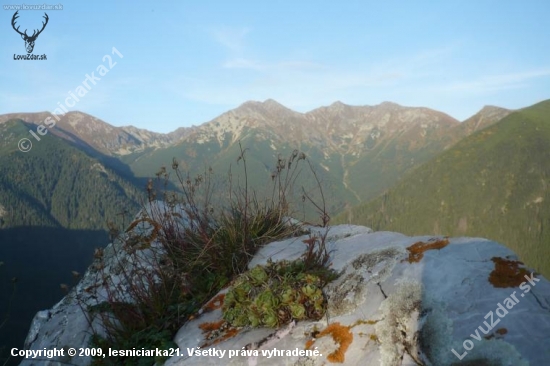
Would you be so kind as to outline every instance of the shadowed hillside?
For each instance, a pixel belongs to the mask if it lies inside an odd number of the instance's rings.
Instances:
[[[72,271],[78,271],[81,275],[92,262],[94,249],[106,245],[108,241],[108,235],[103,230],[70,230],[62,228],[32,227],[19,227],[0,230],[0,262],[4,262],[0,269],[0,323],[7,319],[6,323],[0,330],[0,364],[4,365],[2,361],[11,347],[23,348],[23,344],[33,317],[37,312],[51,307],[60,300],[67,293],[61,288],[61,284],[65,284],[69,287],[75,285],[79,278],[73,276]],[[15,292],[12,281],[16,277]]]

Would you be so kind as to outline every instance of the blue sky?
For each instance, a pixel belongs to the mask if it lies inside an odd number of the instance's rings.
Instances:
[[[68,1],[2,0],[2,5],[39,4],[63,4],[63,10],[48,10],[49,22],[36,41],[34,55],[47,54],[47,61],[14,60],[14,55],[26,54],[24,42],[10,25],[14,10],[0,10],[0,113],[52,111],[80,86],[86,77],[103,64],[108,70],[70,110],[82,110],[116,126],[131,125],[159,132],[169,132],[179,127],[201,124],[248,100],[274,99],[301,113],[338,100],[351,105],[374,105],[387,100],[409,106],[424,106],[443,111],[462,121],[488,104],[519,109],[550,97],[550,0],[509,1],[319,1]],[[16,24],[30,31],[41,26],[43,10],[21,10]],[[106,54],[110,55],[115,66],[110,70]],[[111,53],[114,46],[124,58]]]

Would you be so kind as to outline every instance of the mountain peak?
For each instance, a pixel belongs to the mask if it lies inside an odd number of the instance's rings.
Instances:
[[[484,112],[489,112],[500,111],[507,110],[507,109],[500,107],[492,105],[486,105],[482,107],[482,109],[477,113]]]
[[[279,107],[286,108],[285,106],[273,99],[270,98],[263,101],[251,100],[245,102],[240,105],[239,107],[263,106],[266,107]]]
[[[257,101],[248,101],[242,104],[232,111],[248,113],[252,111],[256,113],[267,113],[271,114],[276,113],[282,113],[299,114],[299,113],[290,109],[276,101],[272,99],[267,99],[263,102]]]
[[[460,128],[467,134],[469,134],[487,127],[499,121],[514,111],[506,109],[500,107],[489,105],[485,105],[482,109],[462,123]]]
[[[338,101],[333,102],[329,107],[337,107],[348,106],[342,102],[338,100]]]
[[[263,106],[264,105],[268,107],[282,107],[286,109],[286,107],[281,104],[273,99],[269,98],[271,99],[267,99],[263,102]]]
[[[378,105],[378,107],[389,108],[398,108],[402,107],[402,106],[396,103],[388,101],[384,101]]]

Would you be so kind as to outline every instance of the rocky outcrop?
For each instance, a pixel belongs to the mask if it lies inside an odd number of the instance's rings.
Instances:
[[[319,365],[336,362],[348,365],[533,365],[547,365],[550,360],[550,282],[522,267],[514,254],[500,244],[485,239],[469,238],[409,237],[393,232],[361,232],[358,227],[338,226],[330,229],[336,236],[329,242],[333,255],[332,267],[343,274],[324,289],[329,302],[327,317],[317,322],[300,322],[278,331],[264,329],[240,330],[233,336],[207,348],[227,351],[224,358],[189,356],[188,349],[196,349],[205,343],[204,323],[221,320],[221,309],[216,309],[186,324],[175,337],[183,355],[169,360],[167,365]],[[275,260],[297,258],[303,246],[300,238],[270,244],[257,255],[251,265],[264,264],[269,257]],[[322,356],[310,357],[295,355],[267,358],[272,350],[296,350],[317,349]],[[239,351],[232,358],[228,357],[230,350]],[[242,350],[249,350],[249,356],[241,356]],[[220,339],[228,336],[221,332]]]
[[[206,305],[198,316],[183,326],[175,337],[180,354],[169,359],[165,365],[321,365],[335,363],[350,365],[435,365],[519,365],[546,366],[550,361],[550,284],[546,279],[524,267],[511,250],[495,242],[478,238],[413,237],[391,232],[373,232],[365,227],[342,225],[329,228],[327,239],[333,268],[342,274],[323,289],[329,305],[327,313],[322,320],[293,322],[278,329],[235,329],[224,324],[221,309],[226,288]],[[86,346],[90,326],[74,299],[87,295],[88,302],[103,296],[88,289],[99,271],[92,266],[77,287],[53,309],[37,314],[27,340],[27,346],[32,349]],[[303,253],[306,236],[270,243],[257,253],[248,267],[265,264],[269,260],[296,259]],[[111,271],[115,277],[122,258],[108,261],[102,271]],[[150,238],[154,227],[143,222],[139,234]],[[89,359],[74,358],[62,361],[80,365],[88,365]],[[105,258],[116,257],[115,244],[111,244],[104,254]],[[323,235],[325,229],[311,228],[311,235]],[[28,362],[24,365],[46,363]]]

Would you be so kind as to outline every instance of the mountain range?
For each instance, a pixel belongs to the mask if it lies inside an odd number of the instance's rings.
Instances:
[[[466,136],[495,122],[511,111],[496,107],[486,107],[463,123],[441,112],[425,108],[403,107],[388,101],[376,106],[350,106],[339,102],[304,113],[295,112],[272,100],[263,102],[247,102],[198,127],[180,128],[168,134],[162,134],[132,127],[114,127],[103,121],[80,112],[70,112],[62,116],[51,131],[49,138],[58,137],[70,143],[107,166],[124,173],[129,168],[131,177],[140,178],[151,177],[163,165],[170,165],[174,156],[183,162],[185,168],[194,172],[201,171],[206,164],[225,170],[231,160],[238,157],[238,142],[251,150],[249,157],[259,170],[254,172],[256,176],[268,177],[278,155],[296,149],[305,151],[322,173],[324,180],[338,192],[331,205],[333,214],[345,206],[367,201],[381,193],[412,168],[423,163]],[[19,113],[0,116],[0,124],[9,120],[19,119],[33,125],[38,125],[48,117],[48,113]],[[365,185],[366,175],[369,179]]]

